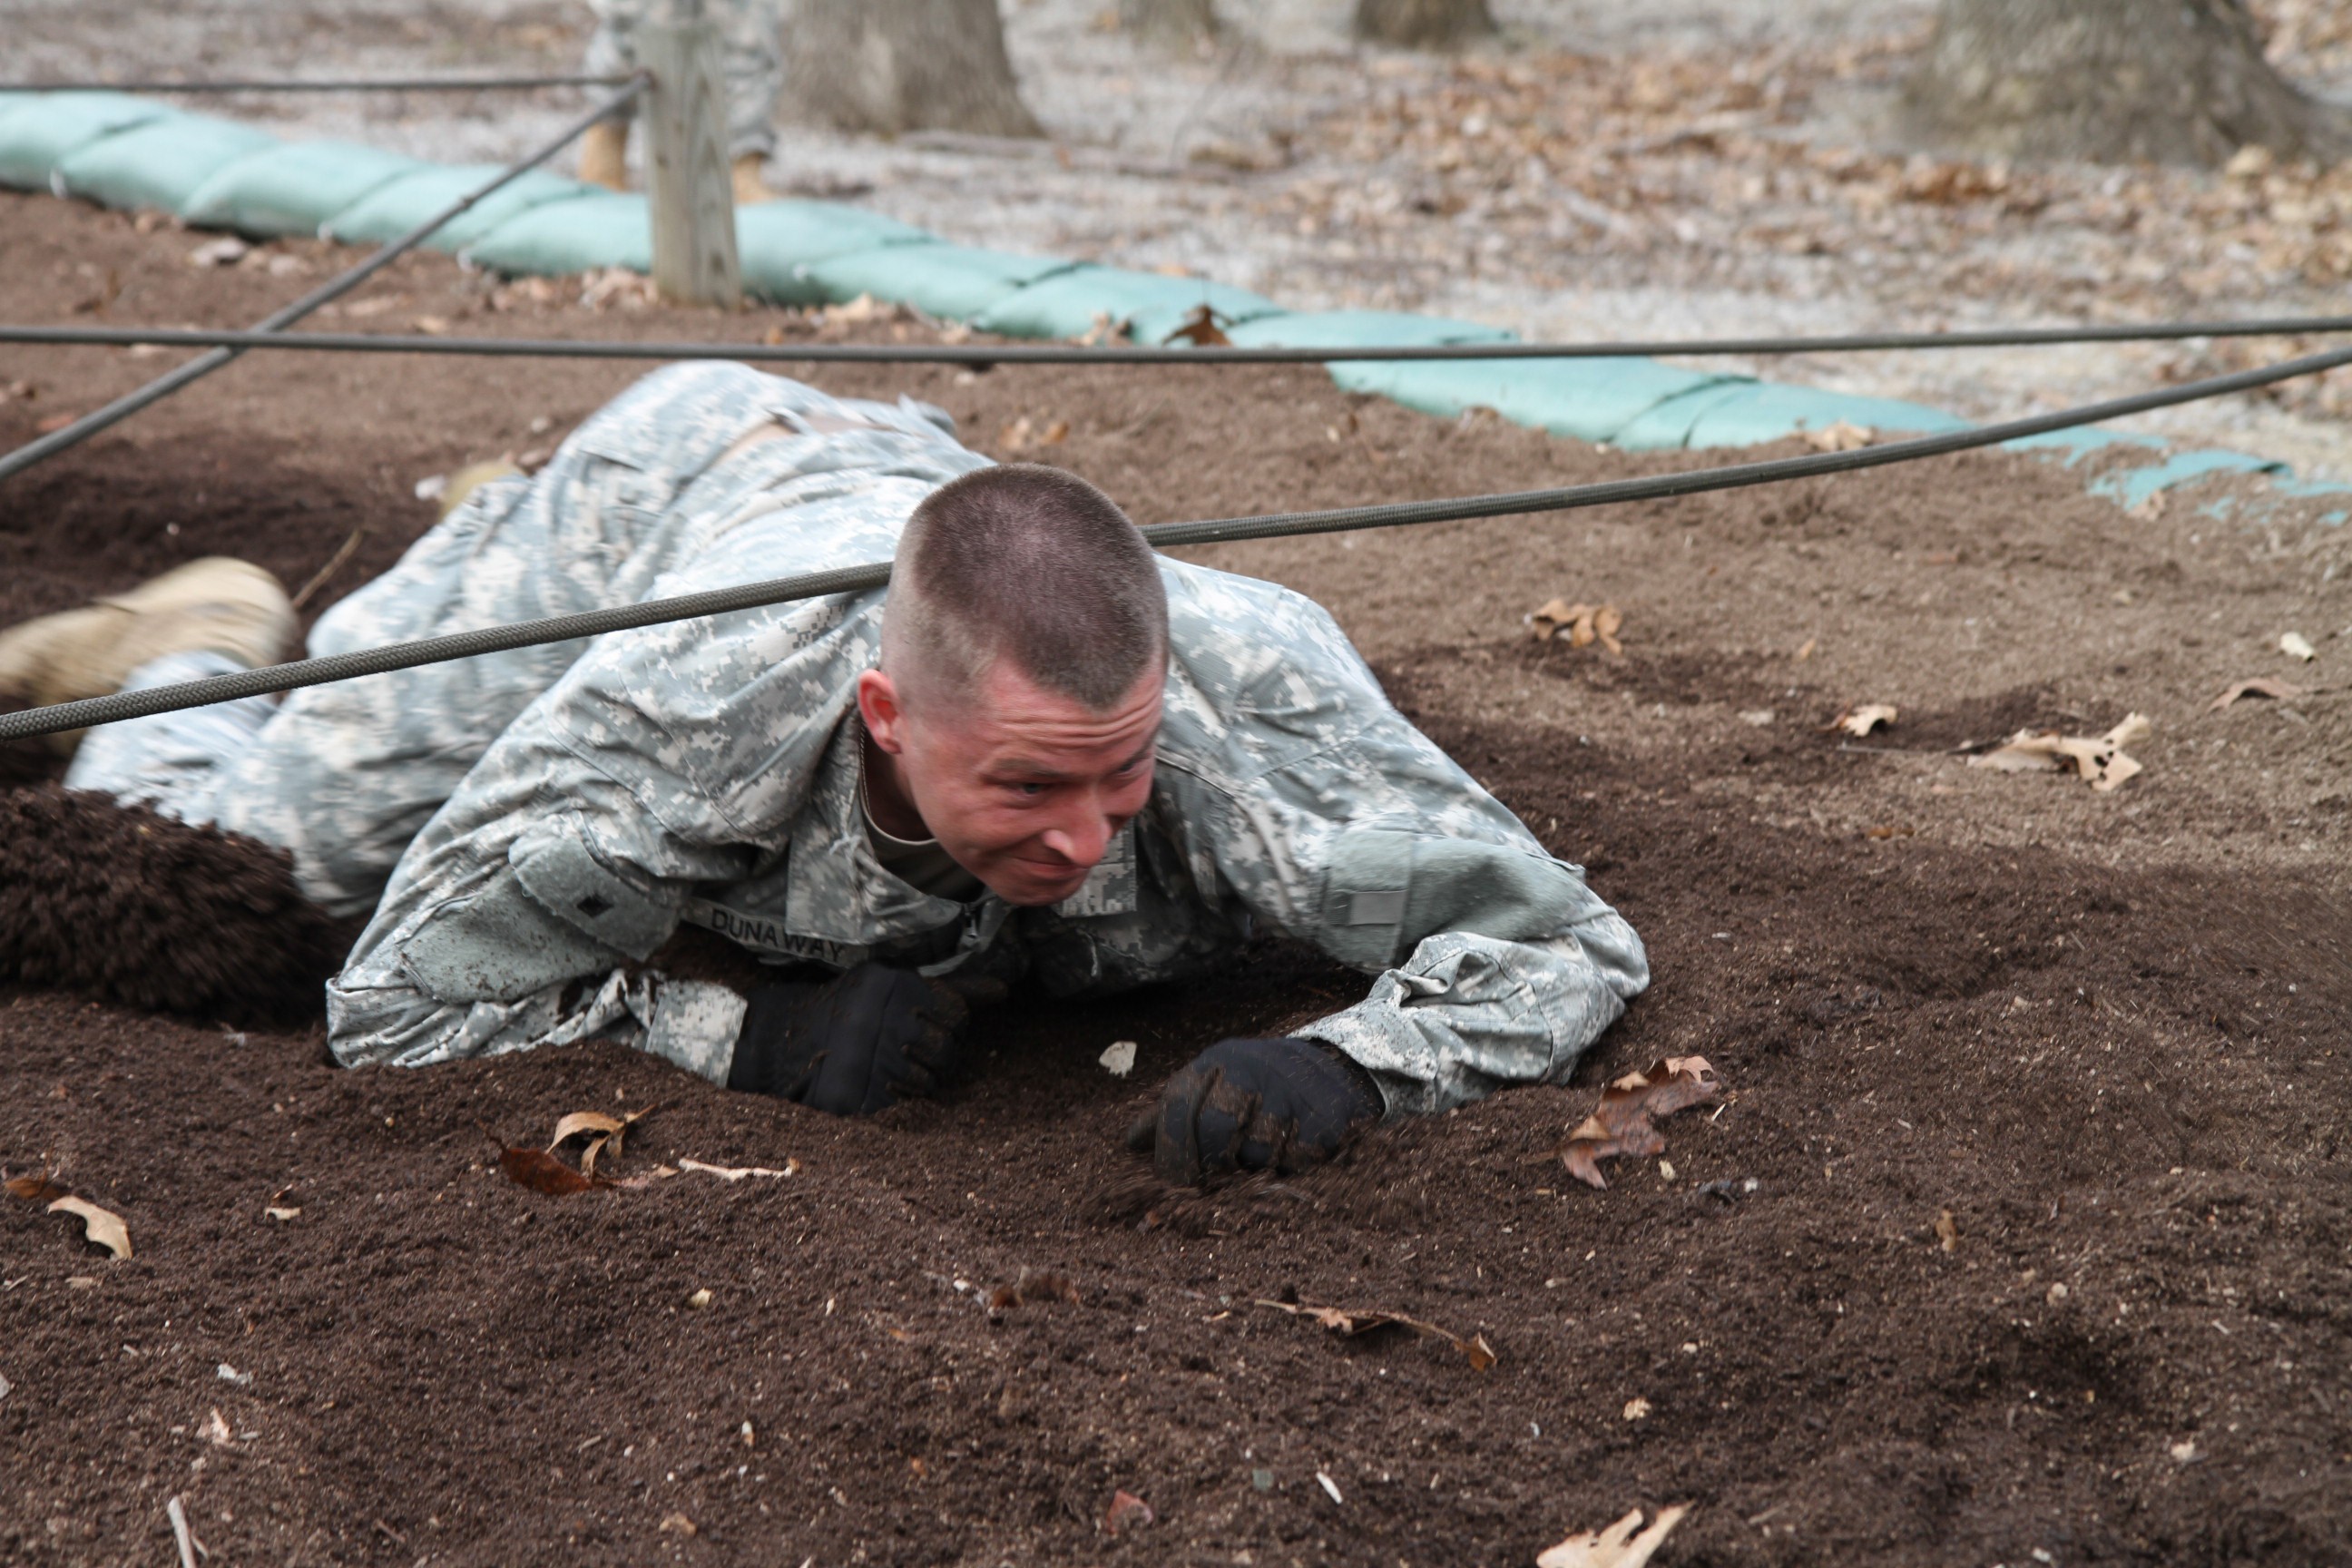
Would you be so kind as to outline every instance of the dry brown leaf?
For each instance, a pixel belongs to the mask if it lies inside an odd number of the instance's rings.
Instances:
[[[1938,1211],[1934,1226],[1941,1249],[1948,1253],[1956,1252],[1958,1245],[1958,1233],[1955,1217],[1950,1210],[1943,1209]]]
[[[988,1298],[987,1308],[992,1313],[1021,1305],[1055,1302],[1079,1305],[1082,1299],[1076,1286],[1064,1276],[1052,1272],[1031,1273],[1025,1269],[1014,1284],[998,1287]]]
[[[1228,346],[1232,341],[1222,329],[1228,320],[1208,304],[1204,303],[1196,307],[1184,317],[1182,322],[1161,341],[1164,346],[1181,342],[1195,346]]]
[[[573,1170],[544,1150],[507,1147],[500,1150],[500,1167],[509,1181],[543,1194],[561,1195],[615,1186],[610,1179],[590,1175]]]
[[[602,1111],[583,1111],[567,1114],[559,1121],[547,1149],[550,1153],[570,1138],[585,1134],[596,1134],[584,1148],[581,1162],[581,1173],[592,1176],[599,1155],[608,1144],[615,1160],[621,1156],[626,1131],[659,1107],[650,1107],[618,1117]]]
[[[1496,1364],[1498,1356],[1481,1333],[1465,1339],[1437,1325],[1400,1313],[1373,1310],[1347,1310],[1258,1298],[1252,1304],[1314,1321],[1335,1334],[1350,1337],[1391,1326],[1403,1328],[1422,1336],[1441,1339],[1464,1353],[1475,1371],[1486,1372]]]
[[[1556,598],[1524,618],[1538,641],[1552,640],[1565,629],[1571,648],[1581,648],[1598,641],[1612,654],[1622,655],[1623,649],[1616,635],[1622,626],[1622,615],[1617,606],[1608,604],[1594,605]]]
[[[1542,1552],[1536,1560],[1537,1568],[1642,1568],[1689,1510],[1689,1504],[1663,1508],[1646,1530],[1640,1529],[1644,1512],[1637,1508],[1601,1531],[1572,1535]]]
[[[684,1512],[673,1512],[665,1516],[657,1525],[657,1533],[675,1533],[689,1539],[698,1536],[698,1528]]]
[[[1801,439],[1816,451],[1826,453],[1844,452],[1869,447],[1875,439],[1875,430],[1841,419],[1819,430],[1801,433]]]
[[[1118,1489],[1115,1493],[1103,1519],[1103,1530],[1107,1535],[1117,1536],[1124,1530],[1139,1528],[1151,1524],[1156,1517],[1153,1510],[1145,1500],[1123,1489]]]
[[[1906,825],[1888,824],[1865,828],[1864,837],[1872,841],[1886,841],[1897,837],[1907,837],[1916,836],[1916,829]]]
[[[2217,697],[2210,706],[2210,710],[2221,710],[2247,697],[2260,697],[2281,700],[2308,694],[2306,689],[2284,681],[2264,678],[2257,678],[2234,683]]]
[[[5,1190],[8,1195],[23,1200],[46,1204],[68,1195],[68,1189],[57,1184],[47,1174],[37,1175],[29,1174],[10,1178],[0,1184],[0,1190]]]
[[[1898,717],[1898,710],[1895,705],[1884,703],[1868,703],[1846,708],[1823,729],[1822,732],[1843,731],[1857,738],[1866,737],[1881,727],[1891,728]]]
[[[63,1195],[47,1204],[47,1212],[71,1214],[83,1220],[87,1240],[108,1248],[117,1258],[128,1258],[133,1255],[126,1226],[121,1216],[79,1197]]]
[[[1998,749],[1970,759],[1969,765],[2002,772],[2062,771],[2071,766],[2099,792],[2112,791],[2143,770],[2141,764],[2126,753],[2126,748],[2139,743],[2152,733],[2152,724],[2143,714],[2132,713],[2104,735],[2095,739],[2066,736],[2057,731],[2021,731]]]
[[[234,1447],[234,1438],[231,1430],[218,1409],[215,1407],[210,1410],[208,1417],[203,1427],[203,1436],[215,1446],[225,1448]]]
[[[1619,1155],[1643,1156],[1663,1152],[1666,1144],[1653,1124],[1654,1120],[1715,1099],[1721,1093],[1721,1081],[1706,1058],[1694,1056],[1664,1058],[1645,1070],[1620,1078],[1606,1088],[1598,1107],[1559,1146],[1537,1158],[1544,1161],[1557,1156],[1570,1173],[1590,1186],[1603,1190],[1609,1185],[1597,1166],[1600,1160]]]

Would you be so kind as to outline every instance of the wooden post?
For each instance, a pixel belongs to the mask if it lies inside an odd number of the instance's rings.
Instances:
[[[648,187],[654,278],[660,295],[675,301],[736,308],[742,297],[727,136],[720,32],[715,25],[698,20],[677,25],[646,25],[637,30],[640,61],[656,78],[643,117],[648,127]]]

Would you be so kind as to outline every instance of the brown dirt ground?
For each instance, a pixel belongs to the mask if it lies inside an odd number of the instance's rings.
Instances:
[[[47,1564],[170,1561],[169,1496],[219,1562],[504,1563],[558,1552],[583,1563],[1510,1563],[1636,1506],[1696,1503],[1659,1563],[2341,1563],[2352,1549],[2352,1184],[2346,1168],[2352,925],[2343,893],[2352,725],[2342,692],[2206,712],[2221,684],[2258,673],[2342,686],[2345,538],[2288,507],[2252,531],[2183,502],[2133,519],[2050,464],[1996,454],[1663,505],[1213,552],[1329,604],[1413,716],[1627,912],[1650,942],[1659,980],[1570,1089],[1528,1090],[1374,1136],[1309,1178],[1192,1196],[1152,1192],[1117,1138],[1147,1088],[1218,1035],[1277,1027],[1349,999],[1360,981],[1291,946],[1265,944],[1216,989],[1001,1012],[984,1026],[991,1068],[956,1099],[854,1124],[709,1088],[608,1046],[412,1072],[327,1068],[319,1027],[231,1027],[0,984],[0,1152],[121,1211],[138,1253],[112,1262],[33,1205],[0,1201],[0,1558]],[[360,526],[371,531],[336,592],[383,568],[429,520],[413,483],[471,457],[547,443],[637,374],[635,366],[288,357],[249,362],[0,490],[0,623],[62,606],[203,552],[242,553],[299,583]],[[929,396],[985,447],[1019,415],[1074,426],[1045,456],[1088,473],[1148,520],[1523,487],[1667,466],[1491,424],[1447,425],[1339,395],[1316,372],[823,371],[828,388]],[[0,317],[244,323],[302,279],[186,264],[193,237],[46,200],[4,197]],[[1730,1103],[1668,1124],[1669,1152],[1588,1192],[1540,1160],[1611,1073],[1688,1050],[1714,1060]],[[571,1110],[659,1105],[619,1163],[801,1163],[796,1175],[548,1198],[505,1183],[486,1134],[528,1143]],[[537,302],[420,258],[370,291],[397,305],[355,321],[580,335],[709,333],[710,317]],[[2110,796],[2069,780],[1969,771],[1948,750],[2034,721],[2099,730],[2134,708],[2155,718],[2146,774]],[[0,445],[136,384],[170,359],[9,351]],[[1482,1374],[1436,1341],[1341,1340],[1250,1302],[1286,1292],[1485,1333],[1501,1359]],[[1625,606],[1622,659],[1526,642],[1517,616],[1556,594]],[[1066,1274],[1080,1300],[986,1312],[978,1299],[1031,1268]],[[1901,704],[1897,729],[1853,751],[1815,727],[1854,700]],[[1158,1522],[1110,1538],[1098,1525],[1116,1488],[1148,1499]],[[1093,1065],[1117,1038],[1142,1045],[1129,1083]],[[2273,651],[2290,626],[2321,645],[2315,670]],[[320,277],[331,252],[273,247]],[[726,329],[807,331],[771,311]]]

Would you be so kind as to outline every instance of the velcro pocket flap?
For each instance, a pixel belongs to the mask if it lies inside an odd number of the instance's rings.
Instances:
[[[544,831],[528,834],[509,850],[509,863],[523,886],[542,908],[599,942],[641,962],[650,956],[676,930],[683,902],[682,892],[646,886],[598,858],[582,838],[576,819],[560,817]]]
[[[432,914],[401,946],[404,966],[429,995],[443,1003],[515,1002],[581,976],[605,973],[621,962],[622,954],[542,908],[509,868],[496,870],[479,893],[452,901]]]

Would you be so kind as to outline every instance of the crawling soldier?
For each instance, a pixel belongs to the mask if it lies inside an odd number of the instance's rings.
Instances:
[[[1325,611],[1275,584],[1158,557],[1108,497],[1063,470],[993,463],[959,446],[936,408],[837,399],[737,364],[691,364],[651,374],[583,424],[541,472],[481,484],[383,576],[331,609],[309,639],[314,656],[894,557],[892,586],[478,658],[99,729],[83,740],[66,782],[284,847],[304,894],[331,912],[373,915],[327,994],[331,1048],[341,1062],[418,1065],[599,1037],[627,1041],[716,1082],[855,1115],[933,1090],[951,1075],[971,1002],[1014,985],[1065,998],[1208,975],[1254,931],[1286,931],[1376,977],[1366,998],[1285,1038],[1216,1041],[1170,1080],[1136,1140],[1170,1180],[1312,1161],[1362,1121],[1456,1106],[1511,1084],[1559,1081],[1648,978],[1635,932],[1396,710]],[[284,599],[253,569],[205,563],[114,602],[0,633],[0,685],[43,700],[191,679],[269,659]],[[750,992],[666,974],[656,957],[683,921],[719,932],[776,968]]]

